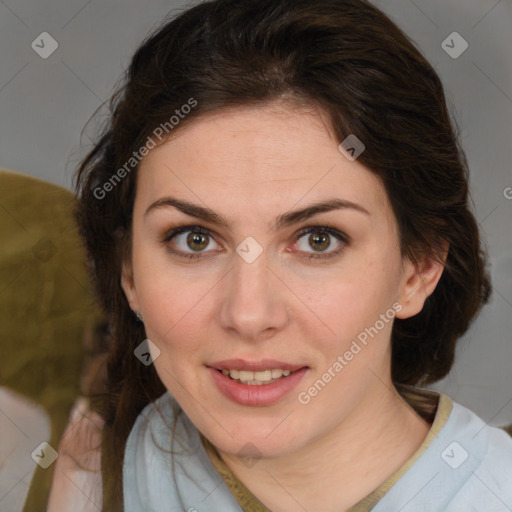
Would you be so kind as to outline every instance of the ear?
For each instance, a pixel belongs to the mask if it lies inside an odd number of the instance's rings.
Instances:
[[[432,256],[425,257],[419,261],[415,263],[408,258],[404,265],[404,270],[403,279],[399,301],[402,306],[401,312],[397,312],[396,317],[403,319],[411,317],[417,314],[422,310],[427,297],[433,293],[442,275],[448,252],[449,244],[445,243],[440,257],[440,261]]]
[[[133,272],[132,267],[130,262],[124,262],[122,267],[121,280],[121,286],[123,290],[131,309],[138,311],[139,309],[139,303],[135,286],[133,276]]]

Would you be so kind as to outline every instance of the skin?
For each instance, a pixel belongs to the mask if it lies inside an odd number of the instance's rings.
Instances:
[[[142,313],[147,336],[162,352],[154,363],[159,376],[195,425],[217,448],[224,461],[256,497],[274,512],[318,509],[327,512],[345,510],[369,494],[410,458],[422,443],[430,427],[394,390],[390,374],[390,321],[306,406],[296,399],[326,372],[364,329],[370,327],[397,301],[402,307],[397,317],[406,318],[418,313],[436,285],[444,267],[428,258],[415,265],[400,256],[396,221],[381,181],[356,160],[351,162],[342,154],[322,112],[275,102],[264,106],[227,110],[203,116],[175,134],[172,139],[151,150],[140,164],[133,216],[133,241],[131,262],[127,262],[120,280],[131,308]],[[229,358],[252,360],[269,358],[310,367],[299,386],[274,405],[260,407],[240,405],[225,398],[215,386],[205,364]],[[341,198],[366,208],[368,214],[349,208],[330,211],[273,232],[269,227],[278,215],[330,198]],[[229,229],[185,214],[172,207],[155,208],[145,214],[150,204],[168,195],[212,209],[230,221]],[[347,245],[326,234],[331,245],[324,250],[298,231],[304,227],[328,225],[351,237]],[[187,244],[187,232],[163,243],[166,232],[177,225],[202,226],[212,235]],[[247,263],[235,252],[238,245],[251,235],[264,251],[253,263]],[[249,442],[257,447],[258,460],[251,464],[237,455]],[[305,259],[306,255],[331,253],[344,245],[342,253],[329,259]],[[171,250],[204,255],[192,261],[171,254]]]

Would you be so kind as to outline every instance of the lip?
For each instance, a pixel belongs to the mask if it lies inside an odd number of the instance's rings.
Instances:
[[[262,369],[274,368],[289,369],[294,372],[288,376],[280,378],[275,382],[269,384],[255,385],[243,384],[226,376],[217,368],[210,366],[207,369],[211,376],[217,388],[225,397],[234,402],[241,405],[256,406],[268,406],[274,404],[286,396],[297,386],[309,369],[307,366],[288,365],[283,368],[283,363],[262,367],[262,362],[253,364],[253,372]],[[222,368],[238,369],[235,365]],[[246,363],[245,366],[240,366],[240,369],[249,369]],[[228,362],[232,364],[234,360]],[[270,363],[267,360],[265,364]],[[295,370],[291,370],[294,366]]]
[[[253,371],[261,371],[269,369],[278,369],[296,371],[307,366],[304,364],[291,364],[276,360],[267,359],[263,359],[256,361],[251,361],[240,359],[229,359],[207,364],[208,367],[218,370],[229,369]]]

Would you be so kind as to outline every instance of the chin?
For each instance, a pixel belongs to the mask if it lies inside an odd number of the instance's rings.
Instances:
[[[239,428],[229,428],[227,432],[217,424],[211,425],[202,433],[220,450],[234,456],[242,457],[271,459],[285,456],[300,448],[307,441],[303,427],[299,425],[295,428],[291,425],[286,429],[280,430],[279,422],[266,420],[249,425],[246,418],[240,422]]]

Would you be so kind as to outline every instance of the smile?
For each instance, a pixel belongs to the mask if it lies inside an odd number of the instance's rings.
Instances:
[[[209,364],[207,368],[213,380],[216,389],[226,398],[241,405],[260,406],[266,406],[274,404],[282,399],[296,388],[309,369],[308,365],[292,364],[274,360],[267,360],[252,362],[240,359],[232,359]]]

